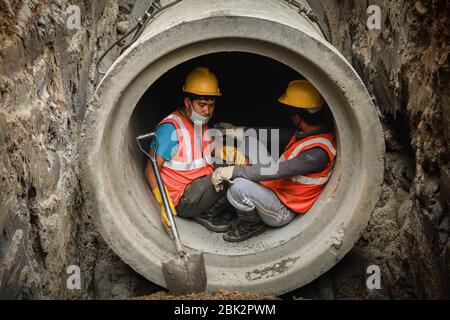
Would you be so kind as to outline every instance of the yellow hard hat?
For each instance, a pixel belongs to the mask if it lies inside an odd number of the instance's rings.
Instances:
[[[296,80],[289,83],[285,93],[280,97],[278,101],[284,104],[294,107],[299,108],[312,109],[320,107],[324,103],[324,99],[318,91],[309,81],[305,80]]]
[[[184,86],[183,87],[183,92],[191,93],[202,96],[220,96],[222,95],[220,91],[217,77],[208,69],[203,67],[197,67],[186,77]]]

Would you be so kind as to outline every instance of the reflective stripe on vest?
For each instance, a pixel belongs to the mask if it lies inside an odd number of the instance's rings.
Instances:
[[[191,136],[182,119],[176,115],[172,114],[168,116],[167,115],[166,119],[174,120],[177,124],[180,129],[175,131],[178,135],[181,130],[181,134],[182,134],[186,152],[187,160],[184,162],[176,161],[172,159],[163,163],[163,166],[174,170],[187,171],[201,168],[207,165],[209,159],[204,159],[204,158],[193,160],[193,150],[191,142]],[[200,146],[201,149],[204,146]]]
[[[333,155],[336,155],[336,151],[334,147],[328,139],[320,138],[316,138],[309,140],[302,143],[297,146],[294,150],[289,157],[289,159],[291,159],[299,154],[303,148],[312,144],[319,143],[325,144],[330,150]]]
[[[207,163],[204,159],[200,159],[189,163],[184,163],[176,161],[165,161],[163,165],[164,166],[174,170],[186,171],[200,168],[204,167]]]
[[[308,185],[321,185],[326,183],[329,179],[331,175],[331,170],[327,175],[326,177],[313,178],[301,175],[291,177],[291,180],[294,182],[303,184]]]
[[[327,139],[321,138],[315,138],[304,142],[300,144],[295,148],[291,154],[288,159],[291,159],[297,156],[302,150],[304,148],[310,145],[320,143],[326,145],[329,149],[333,155],[336,155],[336,151],[334,147],[331,142]],[[293,182],[308,185],[322,185],[326,183],[329,179],[331,175],[331,169],[326,177],[320,177],[316,178],[308,177],[303,175],[299,175],[291,177],[290,178]]]

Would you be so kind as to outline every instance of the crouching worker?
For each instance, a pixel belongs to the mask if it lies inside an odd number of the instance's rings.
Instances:
[[[255,165],[239,167],[235,166],[224,167],[216,169],[212,176],[212,181],[217,190],[221,190],[221,184],[226,181],[230,182],[230,186],[227,192],[227,197],[231,205],[236,208],[239,217],[237,225],[223,236],[224,240],[232,242],[243,241],[264,232],[266,225],[273,227],[280,227],[289,223],[297,216],[305,213],[309,210],[321,193],[331,173],[336,153],[335,136],[331,114],[326,104],[318,91],[307,80],[298,80],[290,83],[285,93],[279,100],[285,110],[289,112],[292,121],[296,128],[295,132],[283,153],[274,170],[262,170],[262,165]]]
[[[221,95],[216,76],[205,68],[196,68],[185,78],[183,105],[178,109],[163,119],[156,128],[156,135],[158,142],[156,153],[156,160],[161,172],[161,176],[169,196],[169,203],[175,214],[181,217],[192,218],[210,230],[216,232],[225,232],[231,228],[231,222],[232,218],[222,214],[225,209],[231,208],[226,198],[226,191],[216,193],[211,180],[213,169],[208,152],[208,143],[205,133],[208,128],[207,124],[213,113],[217,97]],[[164,208],[152,167],[149,160],[144,171],[155,198],[161,206],[161,218],[165,230],[169,232],[171,225]],[[150,147],[150,153],[155,153],[155,142]]]

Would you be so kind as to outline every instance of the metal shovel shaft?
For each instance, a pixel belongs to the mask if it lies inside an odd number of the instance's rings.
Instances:
[[[165,210],[171,225],[171,230],[174,237],[175,242],[178,254],[178,255],[182,255],[184,252],[180,239],[179,235],[178,230],[175,223],[172,210],[169,204],[168,198],[165,190],[164,186],[156,160],[154,157],[150,157],[151,164],[156,178],[157,183],[162,199]]]

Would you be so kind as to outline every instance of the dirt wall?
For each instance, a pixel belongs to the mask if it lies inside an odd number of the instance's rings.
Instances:
[[[449,211],[450,115],[449,74],[450,56],[450,3],[446,1],[342,1],[326,0],[322,1],[332,34],[332,42],[352,64],[367,86],[379,108],[384,128],[387,154],[386,159],[385,181],[381,198],[361,239],[348,255],[332,270],[309,286],[294,294],[315,297],[344,298],[407,298],[432,299],[449,297],[450,272]],[[367,268],[370,264],[379,266],[381,274],[381,290],[368,290],[366,286]],[[374,12],[367,10],[370,5],[378,5],[381,15],[381,28],[370,30],[366,24]]]
[[[135,295],[134,290],[142,280],[116,257],[103,242],[93,225],[90,215],[82,210],[83,199],[78,178],[78,145],[81,138],[80,130],[87,103],[99,79],[93,64],[100,53],[117,38],[117,32],[123,32],[133,5],[122,1],[120,5],[112,1],[11,1],[0,1],[0,214],[0,298],[24,299],[39,298],[108,298]],[[66,272],[70,265],[79,265],[81,273],[81,290],[67,290],[66,281],[69,276]],[[67,19],[71,16],[65,12],[70,5],[79,5],[81,16],[81,29],[71,29],[67,28]]]
[[[82,24],[80,29],[70,30],[66,26],[68,1],[0,0],[0,286],[0,298],[22,299],[41,298],[123,298],[151,292],[157,288],[134,272],[109,250],[94,227],[90,214],[84,210],[77,157],[81,125],[88,102],[99,79],[93,65],[101,52],[121,34],[125,32],[132,1],[71,1],[81,8]],[[446,1],[376,1],[324,0],[324,13],[328,17],[333,43],[355,67],[377,102],[385,129],[387,151],[385,181],[383,194],[364,234],[352,251],[330,271],[309,285],[289,295],[316,298],[448,298],[450,281],[449,208],[450,183],[449,150],[450,133],[449,56],[450,4]],[[380,30],[368,30],[366,9],[369,4],[377,4],[381,9],[382,24]],[[367,268],[371,265],[379,265],[382,277],[380,290],[368,290],[366,286]],[[72,264],[81,267],[81,290],[68,290],[66,269]],[[109,60],[118,54],[115,50]]]

